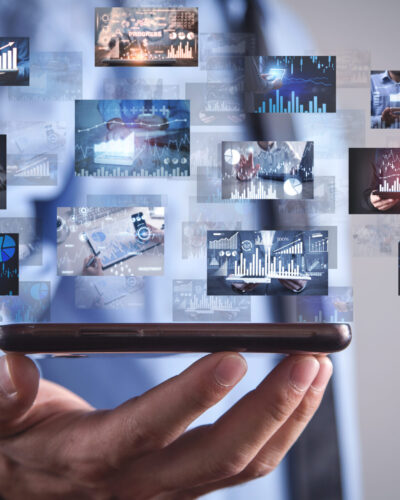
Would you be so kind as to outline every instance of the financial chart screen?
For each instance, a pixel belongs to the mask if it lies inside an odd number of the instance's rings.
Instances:
[[[149,65],[160,66],[198,66],[198,17],[197,8],[114,8],[97,8],[95,23],[95,54],[96,66],[145,66]]]
[[[254,295],[287,295],[293,292],[285,286],[285,282],[295,280],[305,295],[326,295],[328,291],[328,231],[260,230],[262,231],[209,231],[207,246],[207,275],[208,295],[235,295],[242,293]]]
[[[77,176],[104,176],[119,177],[124,176],[149,177],[190,176],[190,105],[188,100],[77,100],[75,104],[75,172]]]
[[[336,56],[253,56],[246,58],[245,73],[246,111],[255,113],[336,113]]]

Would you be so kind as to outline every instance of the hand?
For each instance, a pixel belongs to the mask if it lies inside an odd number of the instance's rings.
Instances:
[[[38,370],[30,359],[18,354],[10,354],[0,358],[0,496],[15,500],[52,500],[59,498],[65,500],[100,500],[114,498],[121,500],[189,500],[214,490],[241,483],[268,473],[275,469],[312,417],[320,402],[332,371],[332,365],[327,357],[291,356],[283,360],[257,388],[249,393],[214,423],[185,432],[186,428],[200,415],[223,398],[242,377],[246,370],[245,361],[236,353],[216,353],[203,358],[183,372],[139,397],[130,400],[113,410],[97,411],[81,398],[61,386],[39,378]]]
[[[103,272],[101,259],[97,257],[94,257],[94,259],[92,263],[88,268],[87,266],[88,262],[93,258],[93,255],[90,256],[84,259],[84,262],[82,271],[82,275],[87,276],[100,276],[104,274]]]
[[[257,284],[253,283],[248,283],[242,282],[244,283],[233,283],[231,286],[233,290],[239,293],[246,294],[244,293],[248,293],[252,291],[256,288]]]
[[[139,128],[149,129],[151,131],[163,130],[167,129],[169,125],[167,121],[164,117],[154,114],[150,115],[146,114],[142,114],[135,120],[136,124]]]
[[[278,78],[276,78],[273,80],[270,79],[270,75],[268,72],[267,74],[263,73],[264,74],[260,74],[261,78],[264,80],[266,85],[271,89],[277,90],[281,88],[283,84],[283,83],[282,79]]]
[[[106,141],[113,140],[124,139],[129,136],[131,132],[122,120],[118,118],[114,118],[107,123],[107,127],[108,131],[106,135]]]
[[[203,123],[207,124],[212,123],[216,120],[216,116],[215,115],[211,115],[205,112],[201,112],[203,111],[199,112],[199,118]]]
[[[279,280],[279,282],[286,288],[294,292],[298,293],[303,290],[306,286],[307,284],[307,280],[288,279]]]
[[[381,121],[384,122],[385,126],[387,127],[393,124],[396,120],[396,115],[392,113],[391,108],[387,107],[389,108],[385,108],[381,116]]]
[[[399,203],[399,200],[390,199],[384,199],[380,198],[380,196],[371,192],[370,197],[370,201],[371,203],[377,210],[382,211],[386,211],[390,209]]]
[[[254,165],[253,157],[253,153],[250,153],[247,159],[244,155],[241,155],[238,165],[236,168],[236,175],[238,180],[242,181],[246,181],[251,179],[256,176],[260,168],[260,164]]]

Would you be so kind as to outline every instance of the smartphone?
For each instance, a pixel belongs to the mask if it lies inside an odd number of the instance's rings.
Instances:
[[[131,215],[131,219],[133,224],[135,233],[137,238],[140,242],[145,242],[149,240],[151,236],[151,232],[149,227],[148,227],[143,215],[142,211]]]
[[[161,323],[132,324],[124,323],[117,324],[101,323],[45,323],[43,324],[13,324],[0,326],[0,349],[11,352],[36,353],[81,353],[122,352],[213,352],[226,350],[244,352],[281,353],[333,353],[344,349],[351,343],[351,327],[344,323]]]

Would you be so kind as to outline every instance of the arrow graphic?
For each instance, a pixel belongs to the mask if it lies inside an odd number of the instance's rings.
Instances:
[[[0,50],[2,50],[8,47],[10,47],[16,43],[14,42],[9,42],[9,43],[2,47],[0,47]]]

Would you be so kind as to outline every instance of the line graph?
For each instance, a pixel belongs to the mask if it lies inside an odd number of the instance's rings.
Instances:
[[[75,174],[79,176],[114,177],[166,177],[190,175],[190,123],[189,100],[104,100],[76,101],[75,108]],[[107,120],[108,115],[115,117]]]

